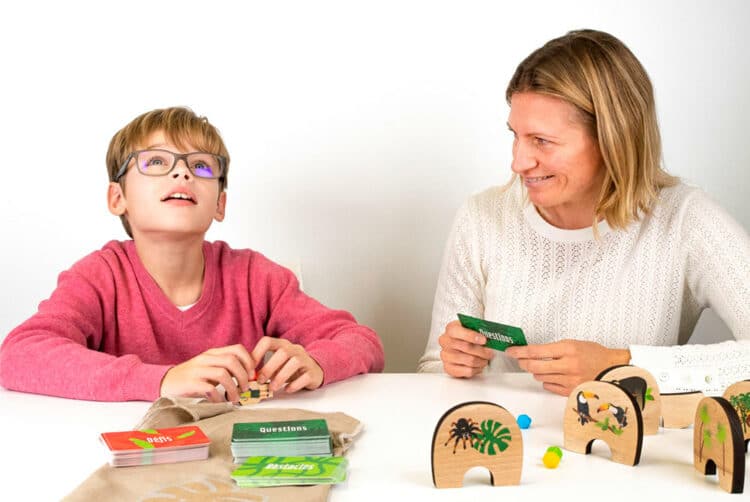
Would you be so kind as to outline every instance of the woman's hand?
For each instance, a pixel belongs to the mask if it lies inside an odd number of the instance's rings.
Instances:
[[[585,381],[594,380],[603,370],[616,365],[628,364],[630,360],[630,351],[626,349],[610,349],[594,342],[574,340],[563,340],[555,343],[510,347],[506,349],[505,354],[510,357],[517,359],[521,369],[533,374],[535,379],[542,382],[545,389],[560,395],[567,396],[576,386]]]
[[[304,388],[312,390],[321,386],[324,378],[323,371],[316,361],[311,357],[301,345],[292,344],[289,340],[265,336],[258,341],[251,354],[252,358],[260,364],[266,353],[270,351],[274,352],[273,356],[258,370],[258,383],[264,383],[270,381],[269,389],[274,392],[284,387],[285,392],[292,393]]]
[[[214,403],[224,401],[224,397],[215,387],[220,384],[225,388],[227,399],[233,402],[239,402],[239,393],[247,391],[250,379],[256,364],[254,360],[242,344],[210,349],[181,364],[175,366],[166,372],[162,380],[160,392],[161,396],[204,396]]]
[[[441,349],[440,356],[447,374],[455,377],[470,378],[481,372],[495,355],[494,350],[484,347],[486,340],[484,336],[475,331],[464,328],[457,319],[447,324],[444,332],[438,339]]]

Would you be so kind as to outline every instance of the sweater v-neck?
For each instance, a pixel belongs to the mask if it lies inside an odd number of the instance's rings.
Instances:
[[[186,310],[182,310],[172,303],[147,270],[138,256],[134,241],[130,240],[125,242],[125,249],[145,298],[165,315],[176,322],[186,323],[198,318],[210,307],[215,296],[214,292],[216,281],[216,267],[211,244],[205,241],[202,246],[204,259],[204,272],[202,290],[199,298],[193,306]]]

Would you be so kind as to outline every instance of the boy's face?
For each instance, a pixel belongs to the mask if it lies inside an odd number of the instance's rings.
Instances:
[[[184,160],[178,160],[174,168],[165,176],[148,176],[140,173],[131,160],[131,165],[122,179],[125,189],[118,183],[110,183],[108,194],[108,203],[110,211],[116,215],[126,214],[134,238],[146,235],[171,235],[176,236],[203,235],[209,228],[213,220],[222,221],[224,217],[226,192],[219,192],[219,180],[196,177],[188,168]],[[175,153],[186,153],[196,151],[190,144],[187,150],[182,150],[168,140],[162,131],[156,131],[147,137],[143,145],[137,145],[133,150],[158,149],[168,150]]]

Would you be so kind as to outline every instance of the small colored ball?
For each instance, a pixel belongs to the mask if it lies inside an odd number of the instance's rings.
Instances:
[[[547,452],[552,452],[556,454],[557,456],[561,458],[562,456],[562,451],[559,447],[555,446],[550,446],[547,450]]]
[[[544,455],[542,460],[545,466],[550,469],[553,469],[558,467],[560,461],[560,457],[555,452],[551,451],[547,451]]]
[[[532,421],[530,417],[526,414],[522,414],[517,417],[517,422],[520,428],[523,429],[528,429],[530,426]]]

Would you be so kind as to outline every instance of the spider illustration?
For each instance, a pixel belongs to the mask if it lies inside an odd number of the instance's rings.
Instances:
[[[475,422],[470,418],[459,418],[457,422],[452,422],[451,425],[450,435],[444,446],[447,446],[451,439],[455,439],[453,454],[455,454],[458,442],[463,440],[463,448],[466,449],[466,442],[469,441],[470,446],[474,447],[474,442],[481,431],[477,426],[477,422]]]

